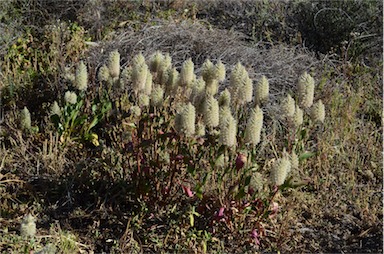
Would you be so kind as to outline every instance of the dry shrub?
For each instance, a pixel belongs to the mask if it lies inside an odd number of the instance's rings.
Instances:
[[[291,19],[292,8],[290,8],[290,1],[261,1],[239,0],[199,0],[201,1],[196,1],[198,10],[197,18],[206,20],[211,24],[222,29],[232,29],[243,32],[245,34],[252,40],[260,41],[294,43],[300,41],[296,30],[294,28],[294,24]]]
[[[296,82],[297,77],[304,71],[311,71],[319,67],[320,63],[311,53],[299,47],[277,46],[273,46],[261,43],[252,47],[244,41],[245,37],[243,34],[225,30],[214,29],[210,29],[199,23],[184,22],[178,23],[170,23],[161,23],[156,26],[147,26],[138,31],[127,29],[117,32],[112,40],[103,44],[101,48],[98,47],[91,50],[89,62],[102,63],[102,59],[106,59],[105,55],[100,54],[100,50],[106,54],[115,49],[118,49],[122,56],[122,60],[126,63],[138,52],[142,52],[145,57],[149,56],[157,50],[170,53],[174,64],[179,68],[184,60],[191,57],[196,66],[197,71],[199,74],[201,65],[206,59],[217,60],[221,60],[226,66],[231,67],[240,61],[246,67],[251,79],[258,80],[263,74],[270,80],[272,96],[285,90],[293,88]]]

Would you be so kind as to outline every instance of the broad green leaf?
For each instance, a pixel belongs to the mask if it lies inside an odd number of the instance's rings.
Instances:
[[[299,156],[299,160],[302,161],[312,157],[316,154],[312,152],[305,152],[303,153]]]
[[[250,175],[251,176],[247,176],[245,180],[245,186],[248,186],[250,183],[252,176]]]

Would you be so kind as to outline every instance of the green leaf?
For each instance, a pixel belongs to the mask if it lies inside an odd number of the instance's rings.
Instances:
[[[97,104],[93,104],[92,107],[92,112],[95,113],[97,109]]]
[[[286,189],[295,189],[300,187],[305,186],[309,184],[309,181],[301,180],[297,179],[293,179],[293,177],[291,176],[284,182],[285,183],[278,188],[282,191]]]
[[[299,156],[299,161],[302,161],[312,157],[316,154],[312,152],[305,152],[303,153]]]
[[[218,150],[217,154],[220,155],[225,152],[226,148],[226,146],[225,145],[221,145]]]
[[[192,228],[194,225],[194,215],[191,213],[189,216],[190,220],[190,224]]]
[[[202,239],[203,253],[207,253],[207,245],[205,241],[203,240]]]
[[[103,106],[101,112],[103,115],[107,112],[111,110],[112,108],[112,103],[108,101],[107,103],[103,104]]]
[[[82,125],[85,121],[87,117],[88,116],[84,115],[80,117],[77,117],[74,122],[74,126],[78,126]]]
[[[245,197],[246,193],[245,192],[244,187],[241,187],[238,192],[236,196],[236,199],[243,199],[241,198]]]
[[[97,147],[99,146],[98,135],[94,133],[91,133],[90,138],[91,136],[90,142],[91,140],[92,144],[96,146]]]
[[[136,127],[135,123],[124,123],[125,125],[131,128],[134,128],[135,129]]]
[[[307,133],[307,130],[303,128],[304,129],[301,129],[300,133],[302,137],[305,137]]]
[[[195,176],[196,172],[196,167],[195,169],[194,165],[188,165],[187,167],[187,171],[193,176]]]
[[[243,212],[244,214],[248,214],[252,209],[254,207],[250,206],[248,206],[244,208]]]
[[[207,172],[204,177],[202,182],[202,186],[204,186],[206,184],[207,180],[209,177],[211,173],[209,172]]]
[[[203,189],[201,184],[197,184],[195,188],[196,194],[196,196],[200,199],[204,198],[203,197]]]
[[[252,176],[250,175],[251,176],[247,176],[245,180],[245,186],[248,186],[250,184]]]
[[[95,126],[96,126],[99,121],[99,120],[96,116],[91,123],[89,125],[87,131],[88,132]]]
[[[60,116],[56,114],[55,115],[51,115],[50,120],[51,118],[51,121],[54,125],[57,129],[58,128],[60,123],[61,123],[60,118]]]
[[[33,133],[38,133],[39,131],[39,127],[37,126],[33,126],[32,125],[31,130]]]

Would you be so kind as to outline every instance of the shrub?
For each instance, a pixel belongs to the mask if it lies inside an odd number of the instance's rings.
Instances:
[[[370,55],[375,54],[375,51],[382,51],[382,35],[382,1],[355,1],[344,0],[340,1],[292,1],[293,14],[292,15],[293,20],[297,25],[298,29],[301,33],[306,46],[320,52],[325,53],[332,51],[339,53],[343,58],[345,53],[349,55],[348,59],[355,59],[363,55]]]
[[[260,99],[245,87],[248,83],[252,84],[245,67],[238,62],[231,71],[228,87],[220,94],[212,93],[205,83],[224,75],[216,75],[214,71],[217,67],[208,59],[204,62],[200,78],[194,72],[194,63],[189,59],[182,64],[178,82],[172,81],[172,92],[163,93],[170,90],[159,75],[164,65],[165,56],[157,51],[148,62],[142,54],[135,55],[126,68],[132,68],[134,74],[131,79],[124,77],[124,86],[119,88],[123,93],[117,97],[129,97],[128,110],[116,108],[116,120],[125,115],[125,123],[133,128],[114,131],[114,135],[127,136],[131,148],[122,163],[129,166],[127,184],[135,189],[131,195],[144,198],[152,204],[166,204],[180,198],[189,204],[189,230],[201,229],[210,232],[221,231],[225,225],[231,223],[234,227],[233,234],[241,234],[240,230],[251,231],[256,230],[261,243],[265,229],[263,225],[269,220],[267,215],[273,212],[272,205],[278,192],[297,185],[293,184],[293,171],[299,168],[299,158],[309,158],[308,153],[303,157],[306,152],[306,143],[310,137],[302,134],[311,131],[310,114],[314,116],[308,103],[304,111],[298,108],[297,104],[301,101],[301,93],[296,94],[296,101],[289,95],[283,100],[283,107],[290,108],[277,114],[265,99]],[[272,144],[277,150],[263,150],[264,137],[261,131],[271,129],[272,122],[281,120],[287,128],[276,136],[281,139]],[[298,90],[305,89],[310,81],[311,91],[305,94],[314,93],[315,81],[309,74],[305,73],[297,81]],[[144,87],[148,72],[154,77],[151,81],[154,87],[149,96]],[[100,82],[108,83],[102,73],[106,72],[102,66],[99,71]],[[167,62],[165,70],[175,70],[171,62]],[[204,205],[208,199],[213,204],[209,208]],[[317,114],[315,121],[322,121],[321,114]],[[264,76],[259,85],[269,82]],[[221,69],[225,69],[221,62],[217,64]],[[314,108],[321,108],[319,100]],[[264,101],[263,107],[255,101]],[[264,121],[265,115],[272,120]],[[302,126],[305,112],[305,126]],[[210,221],[208,225],[204,220]],[[229,103],[234,96],[234,101]],[[141,75],[143,69],[145,74]]]

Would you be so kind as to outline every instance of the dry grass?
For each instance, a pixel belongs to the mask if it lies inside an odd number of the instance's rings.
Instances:
[[[121,53],[123,61],[127,62],[137,53],[142,52],[144,56],[148,57],[158,50],[170,54],[176,67],[180,68],[183,61],[191,57],[196,66],[197,72],[199,74],[201,65],[207,58],[213,61],[220,60],[227,66],[228,72],[239,60],[247,69],[251,78],[255,80],[259,80],[263,74],[268,78],[271,85],[271,92],[272,96],[281,94],[285,91],[294,89],[298,76],[305,71],[313,73],[316,78],[316,71],[319,67],[321,62],[315,58],[314,54],[299,47],[292,47],[280,45],[275,46],[263,43],[252,45],[244,41],[245,37],[240,33],[226,30],[212,29],[199,22],[183,21],[178,23],[172,22],[159,22],[154,26],[148,25],[143,27],[137,31],[127,28],[118,30],[111,40],[106,42],[101,46],[91,50],[90,62],[100,63],[110,51],[117,48]],[[106,53],[100,55],[100,51]]]
[[[291,227],[291,237],[304,244],[287,248],[294,253],[304,248],[312,252],[322,251],[327,252],[376,252],[381,249],[382,227],[382,170],[381,166],[382,162],[382,132],[375,120],[368,121],[362,117],[370,110],[365,104],[367,97],[371,94],[381,78],[367,74],[354,80],[354,82],[342,81],[340,85],[333,81],[324,90],[332,90],[331,95],[326,100],[329,110],[324,130],[318,137],[318,158],[304,169],[306,174],[311,176],[312,182],[306,191],[292,195],[291,215],[288,223]],[[356,83],[365,84],[357,90],[350,87]],[[380,99],[378,95],[375,100],[377,104],[377,111],[380,106]],[[368,75],[371,83],[366,84]]]

